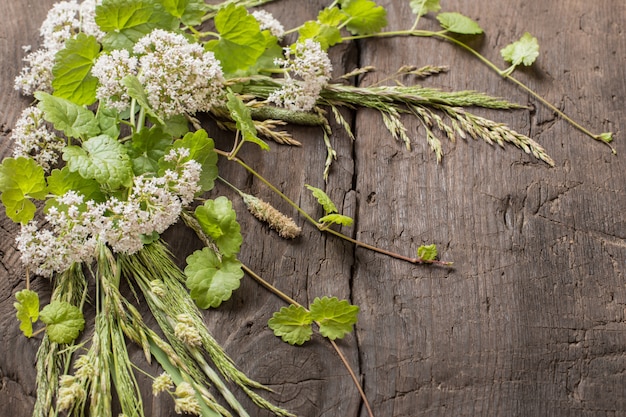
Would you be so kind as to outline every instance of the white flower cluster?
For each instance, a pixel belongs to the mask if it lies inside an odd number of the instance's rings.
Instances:
[[[14,128],[11,136],[14,142],[14,146],[13,156],[17,158],[21,156],[33,158],[45,171],[49,172],[51,168],[58,160],[63,148],[66,144],[64,139],[59,137],[51,131],[43,118],[43,113],[38,107],[28,107],[23,111]]]
[[[327,84],[332,72],[332,66],[329,58],[318,42],[308,39],[295,45],[295,53],[289,48],[285,48],[285,59],[278,59],[274,62],[286,70],[282,88],[271,93],[268,98],[268,102],[296,111],[307,111],[313,108],[322,90]]]
[[[140,39],[134,46],[133,52],[139,56],[139,72],[138,77],[147,94],[150,104],[157,114],[165,118],[182,113],[194,114],[198,112],[210,110],[213,106],[224,103],[224,78],[220,63],[210,51],[205,52],[200,44],[190,42],[182,35],[159,29],[156,29],[149,34]]]
[[[193,160],[182,162],[188,155],[187,148],[179,148],[171,151],[169,158],[179,163],[176,170],[167,170],[162,177],[136,176],[127,200],[120,200],[114,197],[104,202],[84,201],[84,197],[73,190],[56,199],[58,205],[51,205],[46,214],[47,228],[39,228],[35,220],[25,225],[16,239],[22,262],[32,268],[35,273],[44,276],[50,276],[55,272],[65,271],[73,262],[89,262],[93,260],[96,247],[99,242],[109,244],[114,251],[130,254],[137,252],[143,247],[142,236],[163,232],[176,221],[183,207],[191,202],[195,193],[199,191],[200,164]]]
[[[99,83],[96,93],[96,98],[102,102],[108,107],[115,109],[121,112],[128,108],[130,104],[130,97],[127,93],[127,89],[122,83],[123,78],[130,75],[137,75],[137,71],[138,61],[136,57],[130,55],[127,50],[114,50],[109,53],[102,54],[96,61],[91,70],[92,75],[98,79]]]
[[[284,37],[284,28],[282,24],[270,13],[264,10],[257,10],[252,12],[252,16],[256,19],[260,26],[261,30],[269,30],[271,34],[280,40]]]
[[[95,9],[100,0],[86,0],[79,5],[76,0],[57,2],[49,11],[47,17],[40,27],[40,34],[43,39],[41,48],[28,54],[24,59],[27,64],[16,78],[14,84],[15,89],[19,90],[26,95],[31,95],[37,91],[52,92],[52,69],[54,65],[55,54],[63,48],[66,40],[81,32],[95,37],[100,40],[104,35],[95,22]]]

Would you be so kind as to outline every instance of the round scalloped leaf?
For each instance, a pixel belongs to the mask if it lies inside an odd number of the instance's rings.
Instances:
[[[232,202],[223,195],[214,200],[207,200],[203,206],[198,206],[195,211],[195,216],[204,231],[215,243],[222,254],[226,256],[233,255],[239,252],[243,239],[240,230],[240,226],[236,218],[236,213],[232,206]]]
[[[273,331],[276,336],[281,337],[282,340],[292,345],[301,345],[305,342],[311,339],[312,333],[312,320],[310,312],[301,306],[291,305],[288,307],[282,307],[279,311],[274,313],[272,318],[268,321],[268,325]]]
[[[63,344],[69,343],[75,340],[84,327],[85,321],[81,309],[66,302],[57,301],[53,301],[41,310],[40,315],[40,320],[46,324],[46,333],[51,341],[56,343]]]
[[[357,317],[360,307],[352,305],[347,300],[339,300],[335,297],[325,297],[321,298],[315,298],[313,302],[310,306],[310,311],[312,319],[320,324],[320,333],[324,336],[332,340],[339,338],[343,338],[346,334],[352,331],[352,327],[357,321]]]
[[[244,274],[241,263],[233,256],[224,256],[220,259],[214,251],[207,247],[196,251],[186,258],[187,265],[184,271],[187,277],[186,284],[190,292],[190,296],[196,303],[199,308],[206,309],[212,307],[217,307],[224,301],[228,300],[231,296],[233,291],[239,288],[240,281]]]

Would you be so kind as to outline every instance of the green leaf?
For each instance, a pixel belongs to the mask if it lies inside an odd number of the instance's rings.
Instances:
[[[133,134],[130,141],[125,144],[128,154],[132,162],[133,171],[135,175],[141,175],[147,173],[153,173],[155,174],[159,172],[159,161],[165,154],[166,149],[171,146],[172,142],[171,137],[165,134],[158,124],[149,129],[143,129],[138,133]]]
[[[201,165],[202,169],[199,181],[202,191],[210,191],[214,186],[214,182],[218,175],[217,161],[218,157],[214,150],[214,142],[208,135],[206,131],[203,129],[195,132],[189,132],[183,138],[174,142],[173,148],[178,148],[183,147],[189,149],[190,155],[186,160],[193,159]],[[173,168],[173,163],[162,160],[159,160],[160,169],[161,174],[165,169],[169,169]]]
[[[244,77],[248,75],[256,75],[262,72],[267,72],[270,70],[279,67],[275,64],[275,60],[284,58],[283,49],[279,42],[277,37],[273,36],[269,30],[263,30],[262,33],[265,39],[265,45],[263,54],[258,58],[254,65],[250,66],[244,71],[239,71],[232,73],[238,77]],[[231,89],[236,89],[236,86],[231,86]]]
[[[76,37],[68,39],[65,43],[64,48],[57,53],[55,57],[55,64],[52,70],[53,77],[52,85],[55,96],[65,98],[79,105],[92,105],[96,100],[96,92],[98,81],[95,77],[91,75],[91,69],[95,60],[98,56],[100,51],[100,46],[95,37],[79,33]]]
[[[438,12],[441,8],[440,4],[440,0],[410,0],[410,6],[414,14],[421,16],[425,15],[429,12]]]
[[[510,63],[515,67],[521,64],[528,66],[532,65],[539,54],[539,45],[537,39],[530,34],[531,33],[525,32],[520,39],[508,45],[500,51],[504,60]]]
[[[348,15],[340,9],[336,7],[330,8],[325,8],[318,14],[317,21],[322,24],[325,24],[330,26],[337,27],[348,19]]]
[[[359,35],[367,35],[381,31],[387,24],[386,11],[383,7],[378,5],[373,0],[345,0],[340,2],[342,7],[342,11],[349,16],[346,27],[352,34]]]
[[[37,293],[31,290],[25,289],[17,292],[14,296],[18,301],[14,303],[14,306],[17,311],[16,316],[20,323],[20,329],[26,337],[31,337],[33,333],[32,324],[38,320],[39,314],[39,298]]]
[[[145,110],[146,114],[150,116],[159,124],[163,125],[165,122],[154,112],[149,103],[149,100],[147,94],[144,89],[139,80],[136,76],[130,75],[122,78],[122,84],[127,88],[127,92],[130,97],[136,100],[139,105]]]
[[[310,312],[301,306],[291,305],[288,307],[282,307],[279,311],[274,313],[272,317],[268,322],[268,326],[272,329],[275,335],[279,337],[284,341],[292,345],[301,345],[305,342],[311,339],[313,330],[311,325],[312,321]]]
[[[166,12],[158,1],[150,0],[103,0],[102,4],[96,7],[96,13],[95,20],[102,31],[107,32],[102,42],[105,50],[126,49],[130,51],[139,39],[157,28],[168,30],[175,30],[179,22],[170,14]]]
[[[210,51],[214,52],[216,58],[220,61],[223,71],[227,73],[232,73],[239,70],[244,70],[253,65],[265,50],[266,41],[258,22],[253,16],[248,13],[245,7],[229,3],[228,5],[220,9],[214,19],[214,24],[220,36],[220,40],[213,40],[206,43],[205,48]]]
[[[5,158],[0,166],[0,191],[2,194],[0,198],[5,208],[7,216],[14,222],[24,224],[33,219],[36,211],[36,207],[30,199],[36,199],[41,200],[45,199],[48,191],[46,186],[44,170],[33,159],[22,157],[16,158]]]
[[[432,261],[436,259],[438,255],[438,252],[435,244],[431,244],[429,245],[421,245],[417,250],[417,254],[418,258],[424,261]]]
[[[117,110],[110,108],[101,107],[96,114],[96,118],[100,129],[100,133],[106,135],[110,137],[115,138],[119,137],[120,131],[119,114]]]
[[[73,138],[89,137],[94,136],[100,133],[98,122],[92,112],[84,107],[74,103],[69,100],[42,92],[36,92],[35,96],[39,101],[38,108],[43,111],[45,120],[53,124],[55,129],[61,131],[67,136]]]
[[[608,143],[612,142],[613,138],[613,132],[604,132],[598,135],[597,134],[597,139],[602,141],[606,143]]]
[[[161,0],[161,2],[168,13],[181,20],[184,25],[191,26],[201,25],[202,21],[202,18],[210,8],[205,2],[204,0]]]
[[[243,140],[257,144],[261,149],[266,150],[270,149],[269,145],[258,137],[256,128],[252,119],[250,109],[244,104],[242,100],[231,91],[227,93],[228,102],[227,100],[227,107],[233,120],[236,122],[236,127],[241,133]]]
[[[337,224],[345,226],[350,226],[353,224],[353,220],[351,217],[336,213],[331,213],[319,219],[319,222],[323,224]]]
[[[437,19],[442,27],[448,31],[459,34],[465,34],[469,35],[474,34],[479,34],[483,33],[483,30],[478,23],[468,17],[456,12],[445,12],[437,15]]]
[[[63,154],[63,158],[68,164],[70,171],[75,172],[79,172],[82,177],[88,179],[94,179],[101,184],[106,185],[114,189],[124,186],[130,186],[132,183],[133,174],[131,161],[123,145],[116,140],[104,135],[100,135],[83,142],[82,147],[76,146],[68,146],[64,148]]]
[[[328,50],[329,47],[341,42],[342,38],[340,31],[337,27],[315,21],[307,21],[299,28],[299,42],[307,39],[311,39],[319,43],[323,50]]]
[[[163,127],[163,132],[174,138],[179,138],[183,136],[189,132],[189,123],[185,115],[180,114],[172,116],[164,121]]]
[[[322,298],[316,298],[310,306],[310,311],[312,319],[320,324],[320,333],[324,336],[332,340],[339,338],[343,338],[346,334],[352,331],[352,327],[357,321],[357,317],[360,307],[352,305],[347,300],[339,300],[335,297],[324,297]]]
[[[338,211],[335,205],[330,198],[324,191],[320,189],[307,184],[304,186],[311,191],[313,195],[317,199],[319,204],[323,207],[325,214],[337,213]]]
[[[238,253],[243,240],[240,230],[240,226],[236,219],[236,213],[232,206],[232,202],[223,195],[214,200],[207,200],[203,206],[198,206],[195,211],[195,216],[204,231],[215,243],[223,255],[228,256]]]
[[[96,180],[83,178],[78,172],[72,172],[67,165],[60,170],[58,169],[53,170],[47,179],[48,183],[48,191],[56,196],[61,196],[71,190],[81,193],[85,198],[85,200],[92,200],[100,202],[105,200],[105,196],[102,192],[99,184]]]
[[[190,296],[200,308],[205,309],[211,307],[217,307],[224,301],[228,300],[231,296],[233,291],[239,287],[240,281],[244,274],[241,263],[233,256],[224,256],[220,259],[214,251],[207,247],[196,251],[186,258],[187,265],[184,271],[187,277],[186,284],[190,291]]]
[[[50,340],[55,343],[64,344],[69,343],[75,340],[84,327],[85,321],[82,312],[78,307],[74,306],[67,302],[57,301],[53,301],[43,308],[40,313],[40,320],[46,324],[46,332]]]

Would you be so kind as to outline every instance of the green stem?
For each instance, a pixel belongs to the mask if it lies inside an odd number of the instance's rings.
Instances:
[[[373,417],[373,413],[368,400],[361,386],[361,383],[352,369],[347,359],[338,346],[333,340],[328,339],[331,345],[338,355],[344,366],[347,370],[362,399],[370,417]],[[273,293],[286,302],[295,306],[298,307],[306,308],[271,284],[245,265],[242,265],[242,269],[255,280],[259,284]],[[315,322],[319,327],[320,323]]]
[[[317,227],[320,231],[327,232],[363,248],[397,259],[405,261],[414,264],[433,264],[443,266],[451,266],[453,262],[448,262],[436,260],[424,260],[420,258],[409,257],[358,241],[332,229],[325,227],[319,223],[298,205],[252,168],[240,159],[235,157],[231,157],[229,153],[216,149],[214,151],[220,155],[224,156],[240,165],[267,186],[301,214],[309,222]]]
[[[445,30],[437,32],[422,30],[414,30],[413,28],[409,30],[382,32],[366,35],[350,36],[342,38],[341,42],[358,39],[409,36],[426,37],[437,38],[448,41],[462,48],[473,55],[484,64],[504,78],[508,79],[529,94],[538,100],[556,114],[582,133],[609,146],[615,155],[616,151],[609,143],[612,139],[612,134],[609,133],[595,134],[577,122],[540,95],[525,84],[508,73],[507,70],[502,70],[494,63],[468,45],[451,36],[447,35]]]

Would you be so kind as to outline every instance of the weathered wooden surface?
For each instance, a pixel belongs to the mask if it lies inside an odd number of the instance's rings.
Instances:
[[[333,56],[336,74],[363,65],[375,65],[380,71],[363,78],[364,86],[375,82],[404,64],[450,64],[451,71],[426,82],[447,89],[476,89],[534,106],[534,110],[487,114],[542,142],[557,164],[551,169],[510,147],[504,150],[471,140],[444,144],[444,163],[437,165],[416,122],[407,120],[414,143],[411,153],[390,138],[377,115],[364,110],[354,113],[357,140],[353,145],[337,129],[333,142],[339,156],[326,186],[321,179],[325,150],[318,129],[294,128],[303,148],[272,146],[272,152],[261,154],[251,147],[242,153],[243,158],[316,217],[316,204],[302,186],[306,183],[325,188],[344,213],[356,217],[355,227],[345,231],[366,242],[409,255],[422,243],[437,243],[442,259],[455,261],[454,270],[411,266],[339,241],[304,223],[304,235],[294,243],[285,242],[254,220],[236,203],[245,237],[241,260],[304,305],[323,294],[349,298],[362,309],[355,333],[338,343],[362,381],[376,416],[617,416],[626,414],[626,291],[624,271],[626,267],[626,173],[623,104],[626,88],[622,64],[626,56],[626,36],[623,31],[626,3],[607,0],[531,1],[448,0],[443,8],[476,18],[488,33],[472,45],[498,63],[499,49],[528,30],[539,39],[542,54],[533,69],[518,72],[519,77],[573,117],[597,131],[615,130],[618,156],[579,133],[529,97],[450,44],[426,39],[367,40],[341,47]],[[276,391],[269,397],[302,416],[366,416],[356,390],[330,345],[319,336],[304,347],[290,347],[274,337],[265,322],[283,303],[247,278],[231,301],[206,315],[208,325],[242,369]],[[0,415],[28,416],[34,400],[34,356],[39,342],[21,337],[13,311],[13,293],[23,287],[23,273],[12,239],[16,229],[2,214],[0,248]],[[53,0],[3,0],[0,5],[3,23],[0,29],[0,157],[10,154],[10,129],[29,100],[12,91],[12,80],[20,69],[23,44],[37,44],[37,30]],[[326,2],[285,0],[268,7],[290,27],[312,17]],[[292,212],[266,188],[237,167],[223,163],[220,173],[236,184]],[[412,25],[408,2],[386,0],[391,30]],[[170,400],[163,396],[153,400],[146,380],[148,416],[173,416]],[[182,256],[198,244],[175,228],[167,237]],[[34,286],[44,293],[48,283],[36,279]],[[424,25],[435,27],[434,19],[425,17]]]

